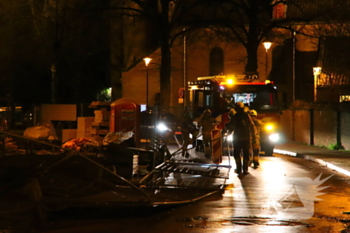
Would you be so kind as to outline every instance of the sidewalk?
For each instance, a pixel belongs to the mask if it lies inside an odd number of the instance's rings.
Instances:
[[[285,142],[287,143],[280,144],[275,146],[274,153],[279,154],[283,154],[291,156],[297,157],[316,162],[320,164],[345,175],[350,176],[350,151],[342,151],[332,150],[315,146],[308,145],[292,142]]]

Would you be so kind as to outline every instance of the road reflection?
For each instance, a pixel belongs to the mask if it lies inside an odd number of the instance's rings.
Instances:
[[[248,175],[238,175],[234,173],[232,168],[229,182],[232,182],[233,188],[226,190],[223,195],[223,199],[226,207],[220,209],[219,217],[224,228],[216,231],[221,233],[230,232],[282,232],[286,233],[293,232],[309,232],[308,225],[305,221],[309,218],[301,219],[296,217],[294,213],[290,213],[285,210],[301,208],[302,202],[298,199],[298,195],[294,196],[290,196],[292,187],[298,186],[298,189],[306,191],[313,190],[312,184],[300,182],[311,178],[306,177],[307,173],[302,169],[296,166],[291,169],[290,165],[284,161],[277,158],[263,157],[260,162],[261,166],[257,169],[250,168]],[[228,163],[227,158],[222,163]]]

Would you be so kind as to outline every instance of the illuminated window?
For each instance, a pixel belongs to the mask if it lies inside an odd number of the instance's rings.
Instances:
[[[282,3],[277,3],[273,8],[273,19],[285,19],[286,17],[287,9],[287,5],[285,3],[281,2]]]
[[[189,103],[193,103],[193,91],[191,91],[193,90],[189,91],[189,101],[188,99]]]
[[[140,111],[142,112],[147,110],[146,105],[147,104],[141,104],[140,107]]]
[[[206,107],[211,106],[212,106],[212,100],[211,95],[206,95],[205,98],[205,106],[208,106]]]
[[[339,100],[340,104],[342,102],[350,102],[350,95],[341,95],[339,96]]]

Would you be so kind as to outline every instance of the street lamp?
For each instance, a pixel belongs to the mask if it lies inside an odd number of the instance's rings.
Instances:
[[[322,68],[320,67],[313,67],[314,81],[314,102],[317,102],[317,92],[318,78],[322,71]]]
[[[268,76],[268,51],[270,48],[272,44],[272,42],[271,42],[265,41],[267,42],[263,42],[263,44],[266,50],[266,80]]]
[[[148,67],[150,63],[150,62],[152,59],[148,57],[147,57],[143,59],[145,63],[146,67],[146,109],[148,113]]]

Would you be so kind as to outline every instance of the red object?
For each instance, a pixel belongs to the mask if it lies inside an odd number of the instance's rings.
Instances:
[[[111,108],[110,125],[109,132],[120,132],[133,131],[134,133],[133,137],[135,142],[136,147],[140,147],[140,104],[133,100],[128,98],[122,98],[115,101],[111,104]]]
[[[277,3],[273,8],[273,19],[284,19],[286,18],[287,8],[287,4],[286,4],[283,2],[279,3]]]
[[[179,98],[183,98],[184,96],[184,88],[180,88],[178,92],[178,94]]]
[[[229,113],[225,112],[221,115],[221,121],[217,126],[217,128],[221,130],[225,128],[225,124],[230,121],[229,120],[228,114]]]
[[[274,102],[273,93],[270,93],[270,105],[274,105]]]
[[[270,83],[262,82],[238,82],[234,85],[261,85],[274,84],[274,82],[272,81],[268,82]],[[225,87],[226,85],[225,83],[221,82],[220,81],[219,85]]]
[[[222,161],[222,139],[221,130],[217,130],[215,129],[211,131],[212,147],[212,161],[216,164],[220,164]]]

